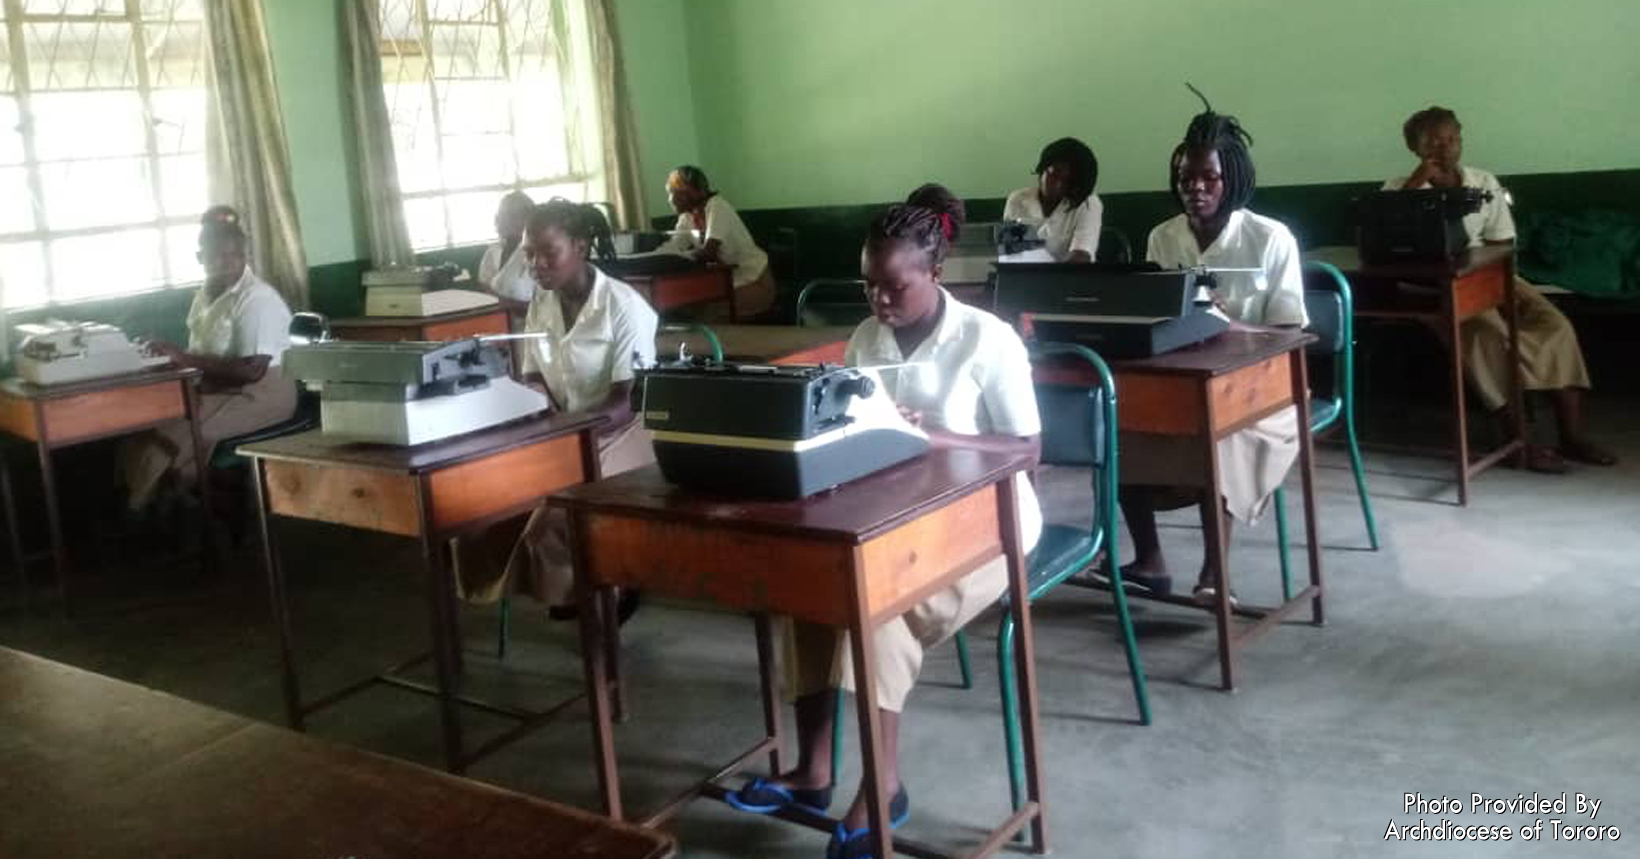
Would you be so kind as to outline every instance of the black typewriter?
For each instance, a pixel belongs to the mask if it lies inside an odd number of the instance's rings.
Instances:
[[[1207,340],[1229,328],[1228,322],[1198,301],[1198,296],[1215,285],[1211,272],[1202,269],[1164,270],[1153,264],[1115,264],[1034,263],[999,266],[996,299],[999,316],[1022,324],[1036,341],[1075,343],[1091,348],[1107,359],[1142,358],[1163,354]]]
[[[1360,259],[1369,264],[1424,261],[1435,262],[1449,260],[1469,247],[1471,238],[1464,227],[1463,217],[1480,211],[1483,203],[1492,199],[1492,194],[1474,188],[1458,187],[1383,191],[1368,194],[1356,199]]]

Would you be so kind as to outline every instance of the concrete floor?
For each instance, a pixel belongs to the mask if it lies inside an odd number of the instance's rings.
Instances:
[[[1217,692],[1211,627],[1204,614],[1141,604],[1138,617],[1156,724],[1137,727],[1128,679],[1105,596],[1066,588],[1037,604],[1038,639],[1053,849],[1063,857],[1313,856],[1634,856],[1640,839],[1640,618],[1640,405],[1597,403],[1600,436],[1626,456],[1624,466],[1550,478],[1495,469],[1479,480],[1469,509],[1456,508],[1437,461],[1368,454],[1369,477],[1385,545],[1369,553],[1342,451],[1324,448],[1320,476],[1329,622],[1323,630],[1298,623],[1275,631],[1244,653],[1237,694]],[[276,657],[258,572],[247,562],[234,578],[187,603],[137,610],[93,606],[76,620],[0,613],[0,642],[268,721],[281,720]],[[751,625],[738,617],[652,604],[625,633],[633,717],[617,737],[629,805],[642,810],[745,746],[759,728]],[[306,689],[325,690],[417,650],[425,640],[426,621],[412,552],[390,540],[298,524],[284,530]],[[994,669],[994,616],[972,625],[979,680],[971,692],[955,688],[957,665],[949,645],[932,653],[908,717],[902,758],[915,809],[908,834],[957,848],[1005,812],[1007,802]],[[1629,843],[1385,843],[1388,823],[1417,824],[1420,814],[1403,814],[1403,794],[1506,797],[1534,793],[1588,795],[1604,800],[1596,823],[1616,825]],[[472,777],[586,807],[594,796],[585,717],[577,711],[476,766]],[[471,657],[472,685],[491,696],[542,705],[579,688],[573,627],[522,612],[506,663]],[[438,766],[436,710],[426,699],[380,688],[323,713],[310,722],[314,735]],[[674,824],[688,857],[819,857],[825,836],[701,801]],[[1273,525],[1237,534],[1233,569],[1242,599],[1268,602],[1277,592]],[[1085,475],[1060,470],[1044,480],[1051,519],[1085,517]],[[1194,570],[1201,540],[1189,511],[1168,515],[1164,537],[1177,570]],[[495,610],[473,608],[463,615],[468,645],[478,650],[493,643]],[[1534,816],[1469,814],[1452,822],[1520,825]],[[472,715],[466,726],[475,742],[504,727],[500,721]]]

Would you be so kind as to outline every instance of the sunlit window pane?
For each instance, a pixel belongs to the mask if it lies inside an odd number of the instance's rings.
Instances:
[[[131,88],[137,85],[131,25],[118,21],[100,21],[92,23],[39,23],[27,22],[23,23],[31,89],[36,91],[55,89],[100,89]]]
[[[489,8],[490,4],[489,0],[428,0],[428,12],[431,18],[437,21],[490,22]]]
[[[491,186],[512,183],[518,174],[513,155],[513,139],[508,135],[463,135],[444,138],[443,145],[445,170],[444,177],[451,188]]]
[[[0,165],[11,165],[23,163],[25,155],[23,137],[19,127],[20,122],[18,102],[15,98],[0,95]]]
[[[146,42],[148,71],[150,84],[153,88],[198,87],[204,86],[204,49],[203,26],[201,22],[171,22],[145,25],[144,32]]]
[[[17,242],[13,243],[0,243],[0,279],[3,283],[3,293],[0,297],[6,307],[15,307],[39,305],[47,302],[49,294],[45,268],[45,256],[41,242]]]
[[[163,285],[162,263],[160,253],[160,231],[155,228],[141,229],[53,240],[50,251],[53,268],[53,297],[60,301],[99,297],[141,290]]]
[[[417,248],[424,248],[448,246],[451,242],[447,233],[444,210],[444,198],[440,197],[407,199],[404,205],[406,222],[412,245]]]
[[[161,205],[166,218],[195,217],[208,207],[207,171],[204,156],[199,154],[160,158],[160,175]]]
[[[203,0],[142,0],[141,7],[143,20],[166,20],[197,21],[203,18]]]
[[[204,279],[203,269],[197,259],[199,227],[194,222],[186,225],[171,226],[165,229],[166,254],[169,266],[169,285],[182,285],[200,282]]]
[[[29,232],[35,228],[32,200],[27,171],[20,167],[0,167],[0,234]]]
[[[40,170],[48,222],[53,230],[68,230],[99,226],[130,224],[154,220],[157,215],[149,166],[147,158],[133,158],[46,164]]]
[[[124,0],[23,0],[22,5],[25,15],[103,15],[117,17],[125,17]]]
[[[154,91],[151,96],[153,128],[158,152],[162,154],[176,154],[202,152],[205,147],[206,119],[206,92],[203,88],[162,90]]]
[[[56,160],[142,154],[146,148],[144,125],[146,120],[140,95],[136,90],[119,91],[35,94],[32,102],[33,126],[36,146],[42,160]]]
[[[446,198],[451,220],[451,244],[475,244],[494,240],[494,228],[493,219],[500,195],[494,192],[478,192],[451,195]]]

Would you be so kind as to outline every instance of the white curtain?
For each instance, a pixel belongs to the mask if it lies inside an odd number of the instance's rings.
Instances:
[[[213,0],[204,4],[207,57],[208,117],[206,149],[209,193],[212,202],[232,205],[244,218],[251,242],[250,253],[254,267],[298,310],[308,307],[308,271],[292,188],[289,154],[260,0]]]
[[[347,43],[346,57],[352,119],[360,178],[365,194],[363,214],[370,247],[372,264],[378,267],[413,264],[414,256],[405,219],[397,164],[382,80],[380,0],[341,0]]]
[[[616,224],[625,229],[649,229],[643,186],[644,180],[637,150],[636,133],[628,93],[621,46],[612,3],[608,0],[585,0],[590,26],[591,54],[598,91],[600,133],[606,192],[613,207]]]

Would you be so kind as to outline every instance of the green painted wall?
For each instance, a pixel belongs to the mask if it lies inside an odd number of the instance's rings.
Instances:
[[[616,25],[623,50],[629,93],[633,104],[638,137],[639,156],[645,179],[645,194],[651,215],[670,211],[664,187],[665,173],[675,165],[700,161],[699,142],[697,136],[685,7],[689,0],[615,0]],[[690,2],[688,12],[697,8]]]
[[[1374,180],[1408,167],[1398,128],[1407,113],[1436,101],[1454,108],[1465,118],[1470,161],[1503,174],[1640,167],[1634,136],[1640,125],[1639,3],[1628,0],[1581,0],[1557,4],[1458,0],[1250,0],[1228,5],[1212,0],[1022,0],[992,4],[973,0],[826,0],[690,0],[689,49],[701,160],[727,197],[743,208],[847,204],[893,199],[924,180],[942,180],[967,197],[993,197],[1025,184],[1041,144],[1065,133],[1086,138],[1102,158],[1101,191],[1163,189],[1167,156],[1197,104],[1181,82],[1202,86],[1219,109],[1239,115],[1254,135],[1262,185]]]
[[[264,6],[291,158],[294,190],[309,265],[314,266],[351,261],[368,255],[368,248],[356,210],[360,198],[348,116],[347,91],[342,62],[345,41],[341,32],[338,0],[266,0]]]

